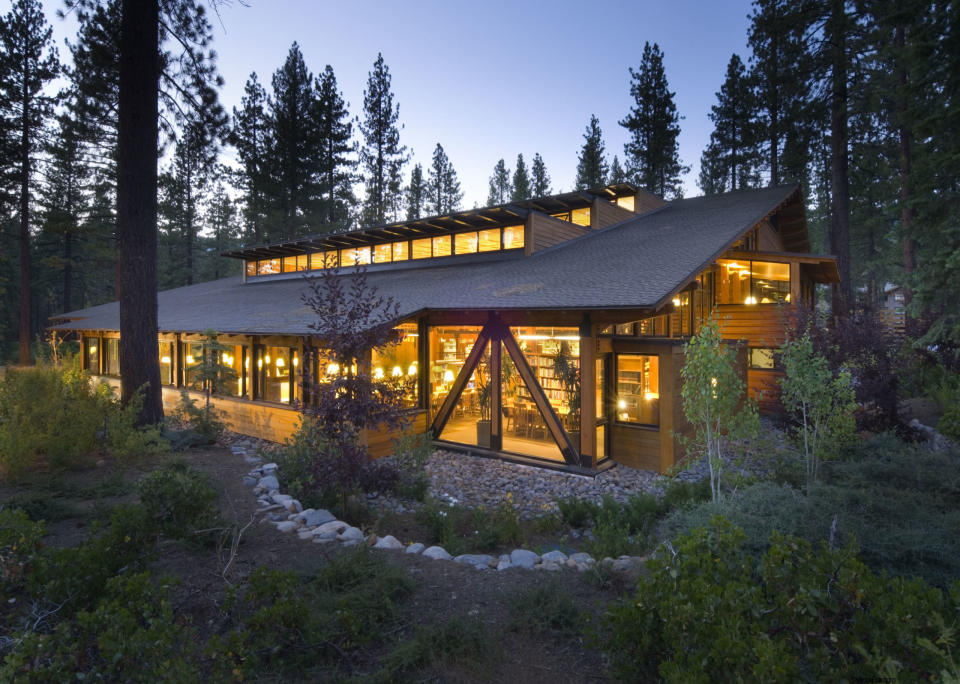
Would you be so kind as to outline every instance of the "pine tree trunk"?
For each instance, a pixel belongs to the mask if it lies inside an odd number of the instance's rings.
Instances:
[[[119,304],[121,338],[119,352],[122,401],[127,402],[143,387],[143,403],[137,422],[142,425],[159,423],[163,418],[157,339],[158,325],[157,298],[157,176],[159,53],[159,0],[122,0],[121,21],[117,155],[117,236],[118,250],[116,288]]]
[[[851,288],[850,270],[850,211],[848,165],[847,46],[847,18],[845,10],[845,0],[831,0],[831,15],[828,22],[828,39],[832,43],[831,56],[831,229],[830,237],[831,251],[836,257],[841,282],[833,286],[831,306],[833,318],[845,318],[849,312]]]
[[[29,134],[30,98],[29,87],[30,74],[28,70],[23,75],[20,153],[20,240],[20,305],[19,328],[19,365],[25,366],[31,363],[30,343],[31,339],[31,303],[30,268],[29,200],[30,158]]]

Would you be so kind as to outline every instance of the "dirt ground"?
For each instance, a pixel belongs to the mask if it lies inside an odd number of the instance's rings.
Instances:
[[[559,637],[508,630],[511,599],[518,592],[543,585],[546,573],[516,569],[479,571],[467,566],[391,551],[382,551],[390,562],[406,567],[417,586],[405,603],[407,632],[417,625],[445,622],[454,616],[475,617],[483,622],[496,645],[495,654],[480,670],[448,662],[422,674],[425,681],[473,682],[478,681],[551,682],[581,682],[607,679],[600,654],[582,637]],[[180,578],[172,597],[175,610],[189,615],[195,627],[206,633],[218,631],[219,607],[229,586],[241,584],[258,566],[293,570],[311,575],[341,551],[336,544],[319,545],[277,532],[272,524],[255,522],[247,526],[259,505],[250,488],[242,485],[242,477],[249,468],[242,458],[220,447],[189,452],[184,456],[191,465],[210,474],[218,493],[221,513],[226,523],[244,529],[234,553],[228,540],[215,550],[198,550],[176,543],[161,542],[159,558],[152,566],[157,575],[168,574]],[[60,497],[65,508],[64,519],[48,524],[47,544],[74,545],[88,533],[91,509],[107,510],[110,505],[136,499],[132,483],[162,462],[154,461],[121,468],[109,463],[60,477],[68,479],[67,493],[77,494],[79,498]],[[630,587],[600,586],[586,574],[565,570],[549,574],[594,621],[610,602]],[[35,482],[15,486],[0,486],[0,501],[35,493]],[[374,650],[364,656],[372,661],[385,653]],[[104,491],[91,499],[83,497],[99,489]]]

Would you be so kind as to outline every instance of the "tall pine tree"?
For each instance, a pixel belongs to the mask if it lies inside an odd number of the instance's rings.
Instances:
[[[314,115],[319,151],[319,173],[320,211],[318,216],[320,223],[334,230],[347,228],[350,223],[352,211],[357,202],[352,189],[357,161],[354,157],[356,146],[352,139],[353,132],[347,104],[338,90],[337,83],[332,67],[327,65],[322,75],[317,78]]]
[[[382,54],[378,54],[372,70],[368,75],[367,87],[364,92],[364,117],[359,126],[364,140],[360,155],[362,165],[366,196],[363,207],[362,223],[367,226],[385,223],[391,208],[398,203],[400,171],[407,160],[406,147],[401,145],[398,125],[399,105],[394,103],[389,69],[385,63]]]
[[[256,243],[262,242],[267,238],[271,191],[270,186],[270,160],[273,147],[272,130],[267,116],[268,96],[258,80],[256,73],[251,73],[245,85],[240,108],[233,108],[233,122],[229,139],[236,150],[240,168],[233,174],[242,194],[245,231],[249,239]]]
[[[496,164],[489,180],[489,189],[487,206],[493,206],[504,204],[509,201],[512,194],[512,186],[510,174],[505,164],[505,160],[501,158]]]
[[[438,143],[434,151],[426,185],[427,208],[430,213],[437,215],[447,214],[457,210],[462,199],[462,195],[456,173],[442,146]]]
[[[544,161],[539,153],[535,153],[531,166],[531,193],[533,198],[539,198],[552,194],[551,180],[546,168]]]
[[[427,189],[424,181],[422,168],[420,164],[415,164],[411,172],[409,183],[405,191],[406,219],[409,221],[421,219],[427,202],[426,197]]]
[[[709,117],[714,126],[708,147],[705,151],[701,161],[700,188],[707,194],[739,190],[758,184],[756,142],[754,119],[755,108],[754,93],[744,65],[739,56],[734,54],[728,63],[725,80],[717,96],[718,103],[712,106]]]
[[[622,166],[617,155],[614,155],[610,168],[608,179],[608,184],[618,184],[627,182],[627,175],[625,170]]]
[[[33,225],[31,199],[38,189],[34,183],[34,173],[44,131],[53,113],[54,97],[45,92],[45,86],[59,74],[60,66],[52,38],[52,29],[47,23],[40,3],[35,0],[15,0],[10,11],[0,22],[0,42],[5,76],[0,82],[0,112],[5,120],[4,127],[11,135],[13,157],[2,162],[12,168],[6,173],[15,178],[18,209],[20,267],[19,364],[31,364],[30,344],[33,331],[31,320],[31,236]]]
[[[605,157],[605,147],[598,119],[594,114],[592,116],[584,134],[584,142],[578,156],[577,174],[575,181],[575,188],[580,190],[603,186],[606,180],[608,169]]]
[[[634,102],[627,116],[619,122],[631,135],[624,148],[628,172],[632,180],[640,186],[661,197],[678,197],[682,196],[681,175],[690,170],[680,162],[678,141],[680,117],[674,102],[675,93],[670,92],[663,64],[663,54],[658,45],[645,44],[639,70],[630,69],[631,80],[630,93]]]
[[[532,194],[530,179],[529,174],[522,154],[518,154],[517,161],[513,177],[513,190],[511,196],[511,201],[520,201],[530,199]]]

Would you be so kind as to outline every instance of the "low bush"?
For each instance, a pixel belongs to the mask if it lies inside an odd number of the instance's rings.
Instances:
[[[585,617],[574,600],[567,591],[563,590],[554,578],[547,583],[515,593],[508,602],[511,610],[510,629],[529,633],[540,633],[568,637],[580,634],[585,624]]]
[[[700,528],[678,539],[675,547],[663,546],[647,564],[649,574],[640,578],[636,596],[616,603],[604,619],[606,632],[601,638],[616,678],[629,681],[710,682],[718,677],[732,681],[863,680],[928,681],[933,678],[956,679],[960,669],[949,653],[957,618],[960,584],[950,596],[919,581],[877,576],[858,560],[853,547],[833,551],[824,544],[816,551],[808,542],[774,533],[766,554],[758,561],[743,549],[744,533],[719,516],[706,528]]]
[[[171,538],[184,539],[193,537],[196,531],[210,528],[218,523],[218,514],[214,505],[217,495],[206,474],[179,463],[172,463],[147,475],[136,484],[141,505],[151,527]]]
[[[956,442],[960,443],[960,391],[955,396],[953,401],[947,405],[937,427],[938,431]]]
[[[509,492],[507,498],[492,510],[481,507],[469,509],[428,498],[417,512],[417,519],[427,528],[430,543],[438,544],[453,555],[472,552],[486,552],[522,544],[525,538],[519,510],[513,505],[512,496]]]
[[[177,415],[181,422],[188,425],[194,430],[209,444],[215,443],[226,429],[227,425],[223,419],[225,412],[216,410],[209,406],[199,407],[195,399],[191,398],[185,389],[181,393],[181,398],[177,408]]]
[[[4,507],[0,509],[0,601],[5,601],[10,597],[16,596],[24,585],[27,575],[31,573],[39,552],[46,527],[41,522],[33,522],[22,510]]]
[[[167,597],[166,587],[156,587],[147,572],[114,577],[106,583],[103,596],[92,610],[78,612],[73,620],[63,620],[49,633],[29,632],[0,666],[0,680],[30,682],[71,681],[127,681],[182,682],[196,680],[198,663],[195,650],[193,630],[176,617]]]
[[[557,505],[564,523],[571,527],[582,528],[589,524],[593,518],[597,509],[597,505],[587,500],[574,497],[561,498],[557,500]]]
[[[823,481],[805,494],[792,486],[761,482],[744,489],[719,507],[709,504],[676,510],[665,518],[658,529],[659,538],[671,538],[707,524],[719,510],[746,533],[744,548],[757,557],[766,551],[773,530],[801,537],[812,543],[831,540],[840,545],[856,539],[862,559],[874,570],[907,577],[918,576],[937,586],[945,587],[960,575],[960,500],[960,475],[955,454],[935,454],[902,442],[889,433],[865,443],[858,458],[824,464]]]
[[[395,442],[393,453],[393,461],[398,472],[397,492],[403,497],[423,502],[429,492],[430,480],[426,470],[426,465],[432,452],[432,434],[428,431],[422,434],[417,434],[411,430],[405,430]]]
[[[389,653],[382,668],[372,677],[373,681],[393,682],[406,680],[414,675],[416,680],[422,680],[424,671],[435,663],[454,663],[461,667],[467,666],[472,675],[476,673],[476,664],[488,658],[492,650],[491,640],[483,623],[474,618],[455,617],[443,624],[434,624],[416,627],[412,637],[401,642]]]

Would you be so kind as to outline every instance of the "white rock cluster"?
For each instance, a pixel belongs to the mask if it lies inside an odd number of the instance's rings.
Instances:
[[[241,442],[231,446],[231,452],[257,464],[244,478],[244,482],[251,486],[261,505],[256,511],[263,521],[273,523],[281,533],[296,534],[300,539],[322,544],[337,542],[343,546],[354,546],[364,543],[375,549],[402,551],[408,554],[419,554],[431,559],[450,561],[478,569],[503,571],[512,568],[549,572],[569,569],[583,572],[596,565],[596,560],[587,553],[566,554],[558,550],[550,551],[540,555],[527,549],[517,549],[497,557],[485,554],[465,554],[454,557],[440,546],[430,546],[417,542],[405,544],[390,535],[381,538],[374,534],[365,536],[362,530],[340,520],[324,509],[303,509],[301,503],[291,496],[280,492],[276,463],[259,464],[259,458],[246,456],[249,446]],[[617,559],[605,558],[599,564],[614,572],[637,573],[645,558],[624,556]],[[464,463],[474,459],[460,456]]]

